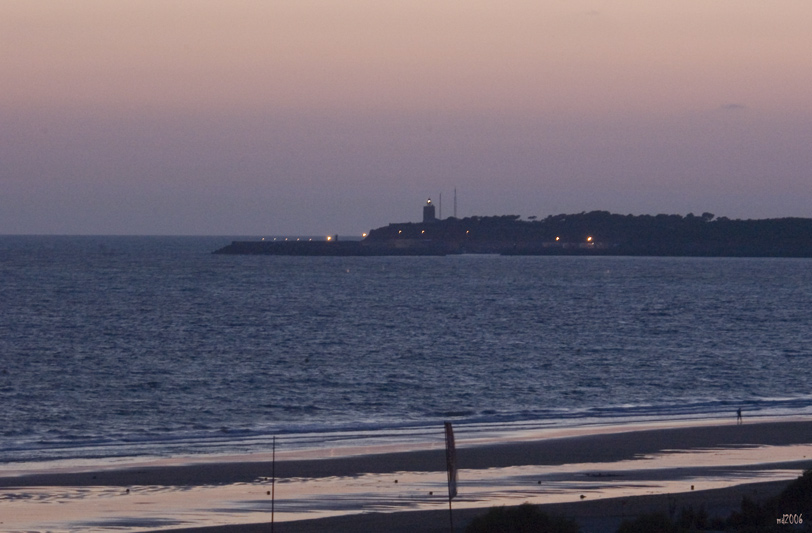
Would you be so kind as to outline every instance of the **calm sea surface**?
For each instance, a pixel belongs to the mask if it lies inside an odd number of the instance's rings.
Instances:
[[[812,414],[812,261],[793,259],[612,258],[470,256],[342,258],[223,256],[210,254],[231,238],[153,237],[4,237],[0,246],[0,464],[36,460],[234,452],[267,450],[273,434],[288,446],[316,446],[360,439],[409,440],[442,433],[441,422],[451,419],[460,432],[649,419],[733,416],[737,407],[751,414]]]

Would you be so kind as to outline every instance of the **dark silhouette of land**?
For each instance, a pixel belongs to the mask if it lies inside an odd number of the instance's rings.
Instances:
[[[754,257],[812,257],[812,218],[787,218],[752,220],[735,220],[706,213],[699,215],[619,215],[600,210],[587,213],[552,215],[540,220],[523,220],[517,215],[453,218],[417,223],[395,223],[372,230],[363,241],[331,241],[309,242],[285,241],[236,241],[214,253],[224,254],[335,255],[345,256],[483,254],[524,255],[612,255],[645,256]]]

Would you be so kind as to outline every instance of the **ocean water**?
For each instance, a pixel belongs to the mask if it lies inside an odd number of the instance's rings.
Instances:
[[[635,420],[733,416],[739,406],[748,415],[812,414],[812,259],[528,257],[475,256],[350,258],[223,256],[210,253],[232,239],[219,237],[105,237],[3,236],[0,247],[0,464],[68,459],[267,451],[274,435],[287,447],[318,447],[362,440],[403,441],[442,437],[442,422],[450,419],[461,433]]]

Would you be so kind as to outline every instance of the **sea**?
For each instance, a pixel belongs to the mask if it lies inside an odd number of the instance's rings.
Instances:
[[[440,257],[318,257],[224,256],[211,253],[238,237],[0,236],[0,467],[54,461],[107,460],[268,452],[273,442],[287,450],[442,440],[445,420],[466,437],[531,429],[734,417],[739,407],[746,417],[812,415],[812,260],[768,258],[526,257],[463,255]]]

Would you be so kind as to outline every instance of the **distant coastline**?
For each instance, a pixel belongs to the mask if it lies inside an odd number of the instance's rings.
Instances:
[[[344,241],[333,238],[317,241],[235,241],[213,253],[218,254],[320,256],[366,256],[488,254],[513,255],[589,255],[734,257],[812,257],[812,218],[786,218],[751,220],[736,220],[707,213],[700,215],[620,215],[602,211],[574,214],[551,215],[543,219],[522,220],[518,215],[433,219],[433,207],[430,212],[424,210],[424,221],[417,223],[394,223],[372,230],[361,241]]]

